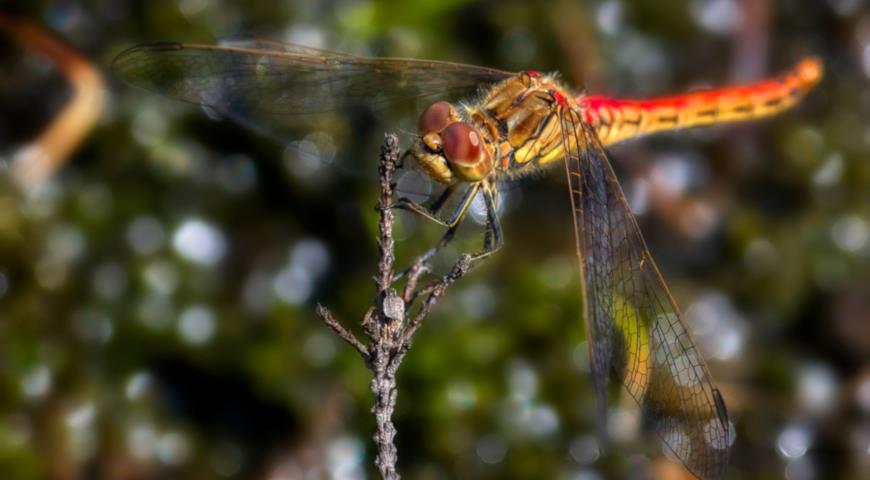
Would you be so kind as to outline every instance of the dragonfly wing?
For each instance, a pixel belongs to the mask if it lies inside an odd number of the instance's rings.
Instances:
[[[372,108],[385,114],[419,112],[421,104],[439,99],[453,99],[474,91],[481,86],[509,77],[511,72],[454,63],[412,59],[361,57],[291,44],[257,40],[216,45],[188,44],[165,42],[138,45],[123,52],[113,60],[112,70],[127,83],[205,107],[238,122],[281,138],[294,138],[289,132],[301,124],[317,123],[330,114],[345,113],[359,107]]]
[[[663,444],[695,475],[703,479],[719,479],[727,463],[734,433],[721,394],[713,384],[704,361],[697,349],[667,288],[647,248],[606,155],[592,128],[583,122],[579,112],[566,108],[561,117],[565,158],[574,216],[578,253],[580,260],[585,318],[589,340],[593,381],[599,400],[599,423],[603,424],[606,412],[607,384],[610,376],[617,377],[640,406],[644,428],[655,432]]]

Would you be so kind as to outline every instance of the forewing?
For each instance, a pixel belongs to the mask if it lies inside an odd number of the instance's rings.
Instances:
[[[333,118],[327,114],[344,114],[360,107],[371,108],[386,113],[405,113],[437,99],[454,100],[484,85],[511,76],[509,72],[454,63],[412,59],[360,57],[301,46],[260,40],[214,45],[186,44],[167,42],[138,45],[119,54],[113,62],[112,70],[127,83],[185,101],[205,106],[214,112],[279,138],[291,139],[300,123],[322,123]]]
[[[722,397],[711,381],[711,377],[647,248],[604,151],[591,127],[583,123],[578,112],[566,108],[561,116],[566,165],[574,216],[593,381],[599,399],[599,423],[603,424],[606,412],[607,386],[609,376],[617,377],[640,406],[644,428],[655,432],[663,444],[694,474],[703,479],[719,479],[727,463],[733,432]]]

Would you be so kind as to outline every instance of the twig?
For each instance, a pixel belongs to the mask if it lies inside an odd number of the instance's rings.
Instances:
[[[437,302],[445,293],[448,287],[462,277],[471,267],[471,256],[462,255],[447,275],[421,288],[417,288],[419,281],[429,270],[427,263],[432,254],[425,253],[414,260],[409,268],[403,270],[408,274],[400,297],[391,285],[402,276],[393,269],[395,263],[393,231],[394,216],[392,210],[395,183],[393,179],[400,153],[397,136],[387,133],[381,152],[379,169],[380,193],[378,205],[379,219],[379,251],[378,272],[374,278],[377,290],[372,306],[366,313],[362,321],[363,330],[369,339],[368,346],[359,340],[351,331],[338,322],[329,309],[319,304],[316,310],[318,317],[332,330],[361,354],[373,375],[370,387],[374,397],[372,412],[375,418],[376,430],[373,436],[377,449],[375,464],[383,480],[399,480],[400,476],[396,470],[398,455],[394,440],[397,433],[392,418],[397,396],[396,373],[410,347],[412,339]],[[409,322],[408,313],[416,299],[426,297]]]
[[[400,342],[400,348],[403,353],[410,347],[410,343],[413,336],[431,311],[435,304],[444,294],[449,286],[463,276],[467,272],[471,265],[471,256],[465,253],[454,265],[452,271],[441,279],[430,286],[424,287],[424,291],[431,288],[431,292],[423,303],[417,314],[407,325],[403,332]]]
[[[318,303],[316,307],[316,312],[322,321],[344,340],[356,349],[363,357],[367,361],[369,356],[368,349],[361,341],[357,339],[355,335],[344,327],[333,315],[326,307]]]
[[[428,272],[428,268],[422,258],[418,257],[408,270],[407,280],[405,286],[402,298],[407,305],[410,305],[414,296],[417,285],[421,276]]]
[[[380,193],[378,206],[380,214],[378,243],[379,247],[379,261],[377,286],[380,293],[385,292],[392,283],[393,275],[393,266],[395,261],[394,250],[394,243],[392,233],[394,215],[392,210],[394,185],[393,178],[400,153],[397,136],[389,134],[385,136],[385,141],[381,148],[381,155],[379,165]]]

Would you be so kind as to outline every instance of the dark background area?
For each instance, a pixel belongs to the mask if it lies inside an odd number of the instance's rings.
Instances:
[[[10,160],[65,105],[70,89],[51,62],[0,39],[0,478],[263,478],[373,478],[369,374],[353,351],[330,334],[314,315],[314,302],[326,302],[347,322],[360,317],[370,303],[376,251],[374,166],[383,131],[399,131],[406,146],[414,125],[368,115],[352,121],[340,140],[300,129],[305,155],[185,105],[125,86],[107,72],[113,55],[138,42],[170,40],[210,43],[242,33],[365,55],[435,58],[513,70],[560,71],[565,83],[595,94],[640,97],[756,80],[788,68],[804,55],[818,55],[826,64],[826,79],[802,105],[771,120],[663,135],[611,148],[611,156],[647,241],[728,403],[737,432],[728,479],[870,479],[870,18],[867,1],[675,0],[521,2],[517,1],[206,1],[118,1],[3,2],[0,10],[44,26],[84,53],[105,75],[108,103],[97,126],[59,172],[39,187],[23,188],[11,181]],[[638,413],[629,400],[612,404],[606,455],[597,444],[566,187],[561,167],[505,191],[505,249],[454,286],[417,338],[400,374],[397,420],[400,469],[406,478],[552,478],[582,480],[621,478],[688,478],[668,466],[657,445],[637,433]],[[399,264],[432,245],[441,231],[407,214],[399,224]],[[477,248],[480,225],[470,221],[436,267],[446,269],[457,252]]]

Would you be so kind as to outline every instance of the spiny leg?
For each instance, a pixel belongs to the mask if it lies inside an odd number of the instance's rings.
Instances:
[[[497,190],[492,184],[488,183],[483,187],[483,192],[486,214],[486,225],[484,233],[484,243],[483,250],[473,255],[471,261],[476,262],[485,258],[500,249],[503,245],[503,233],[497,211]]]
[[[458,228],[467,213],[470,206],[476,194],[479,190],[479,184],[474,184],[465,192],[457,205],[446,222],[447,229],[437,244],[422,256],[423,261],[427,262],[453,239]],[[444,202],[437,206],[442,207]],[[438,204],[438,199],[435,203]]]
[[[471,259],[474,263],[489,256],[503,246],[503,237],[501,224],[498,218],[496,201],[497,191],[494,185],[485,181],[472,184],[468,188],[446,221],[437,215],[448,199],[453,193],[451,186],[435,201],[430,208],[402,197],[392,207],[412,211],[447,228],[446,232],[435,246],[420,257],[425,263],[452,240],[459,225],[466,215],[477,193],[483,188],[483,196],[487,220],[484,235],[484,244],[482,250],[472,255]]]
[[[401,156],[398,161],[396,165],[399,169],[404,168],[406,158],[410,158],[409,157],[413,159],[413,153],[411,149],[407,149]]]
[[[399,198],[391,207],[412,211],[440,225],[450,228],[456,227],[464,217],[473,200],[475,195],[481,186],[479,182],[470,185],[464,193],[456,207],[446,220],[442,219],[438,216],[439,212],[446,202],[447,198],[452,195],[455,187],[449,187],[435,202],[432,207],[428,207],[404,197]]]
[[[441,212],[440,211],[443,207],[448,199],[455,193],[455,186],[448,186],[431,205],[429,208],[433,213]]]
[[[446,202],[455,192],[455,186],[448,187],[433,203],[430,208],[402,197],[390,208],[399,208],[414,212],[447,228],[445,232],[436,245],[424,253],[420,258],[421,262],[426,263],[452,240],[462,220],[467,213],[476,193],[480,188],[480,183],[474,183],[467,189],[446,221],[441,219],[438,215]],[[407,273],[407,269],[397,274],[396,279],[404,277]]]

